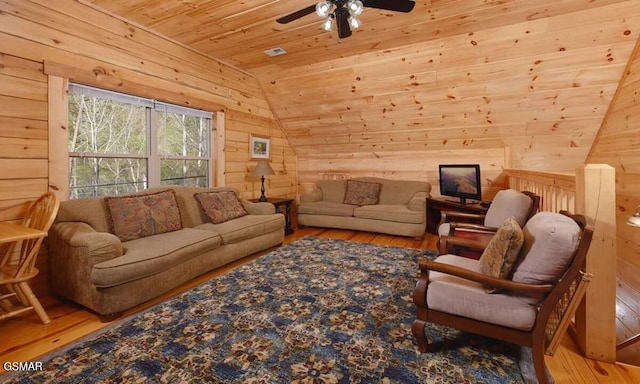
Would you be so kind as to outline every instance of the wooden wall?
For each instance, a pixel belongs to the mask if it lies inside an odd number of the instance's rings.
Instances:
[[[626,220],[640,204],[640,42],[639,42],[630,61],[615,98],[610,107],[609,112],[597,137],[588,158],[589,163],[606,163],[616,168],[617,231],[618,235],[618,254],[619,258],[640,268],[640,228],[632,227],[625,224]]]
[[[640,1],[547,1],[540,2],[525,2],[531,7],[545,7],[545,11],[526,13],[524,2],[510,1],[498,4],[491,2],[432,1],[428,23],[417,14],[394,16],[390,23],[402,20],[408,23],[402,36],[390,34],[390,39],[379,42],[388,49],[363,48],[363,40],[375,48],[377,44],[369,41],[369,29],[328,47],[318,47],[316,56],[309,52],[301,59],[297,52],[252,68],[261,83],[298,156],[300,184],[306,190],[320,174],[328,172],[427,180],[437,187],[437,164],[447,162],[481,163],[484,188],[490,193],[503,186],[499,171],[510,161],[513,168],[545,171],[572,172],[584,162],[602,122],[640,31]],[[478,6],[482,16],[468,10],[472,3]],[[510,159],[502,156],[506,146],[512,149]],[[325,49],[330,59],[319,59]],[[337,50],[342,54],[337,58],[330,53]]]
[[[259,84],[251,75],[113,16],[77,2],[51,2],[43,0],[9,0],[0,3],[0,221],[13,221],[21,218],[28,202],[55,185],[50,185],[49,151],[67,151],[64,147],[49,148],[48,131],[48,74],[96,86],[208,110],[225,112],[224,174],[227,184],[236,187],[248,198],[259,197],[259,181],[246,175],[256,164],[249,156],[249,135],[254,134],[271,137],[272,166],[277,174],[268,178],[267,191],[270,196],[295,196],[297,188],[295,155],[276,122]],[[46,289],[47,260],[44,254],[39,261],[43,276],[40,290]]]
[[[640,41],[639,41],[628,64],[618,90],[609,109],[607,116],[588,156],[588,161],[592,163],[605,163],[615,167],[616,177],[616,203],[617,289],[618,300],[616,306],[618,325],[616,329],[618,343],[638,334],[640,327],[640,316],[638,312],[640,304],[640,229],[624,224],[640,204],[640,105],[639,101],[640,89]],[[637,364],[640,353],[640,343],[618,350],[617,357],[619,361]]]

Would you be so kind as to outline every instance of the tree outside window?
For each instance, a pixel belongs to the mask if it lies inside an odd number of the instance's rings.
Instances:
[[[149,187],[167,185],[209,186],[209,172],[211,160],[210,149],[211,113],[159,102],[153,100],[72,84],[69,93],[69,118],[70,198],[111,195],[140,191]]]

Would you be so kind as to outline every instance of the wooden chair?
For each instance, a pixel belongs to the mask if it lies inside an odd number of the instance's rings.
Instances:
[[[584,217],[542,211],[529,220],[524,229],[524,242],[510,279],[494,278],[479,272],[479,261],[450,254],[441,255],[434,261],[423,259],[418,263],[421,273],[413,294],[413,300],[417,308],[417,317],[411,327],[421,352],[427,352],[428,342],[425,332],[427,322],[439,324],[524,346],[531,347],[536,375],[540,383],[548,383],[543,353],[552,354],[568,326],[577,305],[582,300],[589,278],[581,271],[592,237],[592,229],[587,228]],[[467,243],[466,239],[449,238],[445,241]],[[498,293],[488,293],[487,287],[499,289]]]
[[[440,254],[446,253],[446,249],[443,245],[442,238],[446,236],[460,237],[474,240],[486,246],[497,228],[508,218],[513,216],[520,225],[524,226],[529,219],[539,210],[540,202],[540,197],[532,192],[509,189],[499,191],[486,214],[474,214],[451,211],[442,211],[442,223],[438,228],[439,239],[438,246]],[[481,253],[474,249],[457,251],[459,255],[471,258],[478,259]]]
[[[42,243],[56,216],[59,206],[59,201],[53,193],[47,192],[31,203],[21,224],[26,227],[44,232],[37,237],[11,242],[0,263],[0,288],[4,291],[0,292],[0,305],[3,311],[0,315],[0,320],[22,314],[34,309],[44,324],[50,323],[50,319],[29,286],[28,281],[37,275],[39,270],[34,266]],[[18,255],[14,254],[20,244]]]

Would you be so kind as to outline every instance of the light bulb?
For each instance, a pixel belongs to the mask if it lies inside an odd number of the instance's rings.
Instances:
[[[360,22],[356,17],[352,16],[351,15],[348,19],[349,24],[351,28],[352,29],[356,29],[360,26]]]
[[[332,30],[333,22],[333,14],[332,14],[328,16],[322,24],[322,28],[326,31],[330,31]]]
[[[324,18],[328,16],[332,7],[332,3],[328,1],[324,1],[326,2],[321,2],[317,3],[316,8],[316,14],[320,17]]]
[[[640,206],[638,206],[632,216],[628,218],[626,224],[632,226],[640,227]]]
[[[629,217],[626,224],[632,226],[640,227],[640,213],[637,212],[632,215],[634,216]]]
[[[359,0],[349,0],[347,3],[347,8],[349,12],[352,16],[358,16],[362,13],[363,9],[363,3]]]

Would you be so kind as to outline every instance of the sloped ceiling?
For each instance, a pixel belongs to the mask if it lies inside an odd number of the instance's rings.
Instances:
[[[296,153],[301,159],[378,158],[385,153],[407,153],[407,160],[417,153],[427,152],[513,148],[513,166],[531,169],[571,170],[584,161],[603,120],[640,31],[640,0],[445,0],[417,1],[414,10],[407,14],[366,8],[360,18],[363,24],[350,38],[339,40],[335,31],[329,34],[320,28],[320,20],[314,13],[286,25],[277,24],[274,19],[315,3],[311,0],[193,0],[189,1],[137,0],[89,0],[93,4],[255,75]],[[284,56],[269,57],[263,52],[276,46],[288,51]]]

